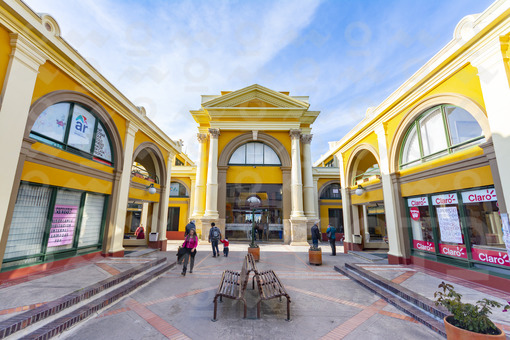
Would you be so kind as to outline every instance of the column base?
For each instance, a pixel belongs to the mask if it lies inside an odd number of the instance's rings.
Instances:
[[[308,244],[307,239],[307,220],[304,218],[300,218],[296,219],[291,217],[290,221],[291,227],[291,235],[290,244],[293,245],[303,245],[304,243]]]
[[[388,254],[388,264],[396,265],[398,264],[407,265],[411,264],[411,260],[412,259],[399,256]]]
[[[203,216],[198,220],[196,221],[200,223],[201,227],[200,227],[202,232],[201,239],[207,241],[209,237],[209,232],[211,228],[211,223],[213,223],[222,230],[219,219],[210,217]],[[222,233],[222,237],[224,237],[225,236],[223,230]]]
[[[124,257],[124,249],[116,251],[113,252],[103,253],[101,255],[104,257]]]
[[[154,249],[158,249],[161,251],[166,251],[167,249],[167,241],[166,239],[164,240],[160,240],[153,242],[149,242],[149,248]]]
[[[344,241],[343,246],[344,244],[344,253],[348,253],[348,251],[363,251],[363,248],[361,244],[359,244],[347,242]]]
[[[290,246],[309,246],[311,245],[307,242],[296,242],[292,241],[290,244]]]

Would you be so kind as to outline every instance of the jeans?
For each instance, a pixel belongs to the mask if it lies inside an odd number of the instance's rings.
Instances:
[[[331,239],[329,240],[332,252],[332,255],[336,255],[336,248],[335,239]]]
[[[229,249],[229,247],[224,247],[223,251],[224,255],[224,256],[228,257]]]
[[[213,256],[214,256],[218,255],[219,257],[219,253],[218,242],[220,241],[216,240],[211,240],[211,243],[213,252]]]
[[[187,250],[188,250],[186,254],[183,257],[183,261],[184,261],[183,265],[183,269],[182,272],[185,273],[186,273],[188,261],[190,258],[190,272],[192,272],[193,271],[194,263],[196,252],[191,252],[191,249],[188,248]]]
[[[317,248],[318,246],[318,239],[312,239],[312,243],[314,248]]]

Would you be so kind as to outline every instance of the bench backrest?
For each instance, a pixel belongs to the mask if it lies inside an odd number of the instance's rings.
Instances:
[[[245,260],[247,263],[247,268],[248,272],[252,271],[256,274],[254,275],[258,275],[258,271],[257,269],[255,260],[252,254],[250,253],[248,253],[245,259]]]
[[[241,292],[243,292],[243,295],[246,289],[249,278],[250,272],[248,268],[249,266],[248,255],[252,255],[250,254],[248,254],[244,259],[240,275],[241,283]]]

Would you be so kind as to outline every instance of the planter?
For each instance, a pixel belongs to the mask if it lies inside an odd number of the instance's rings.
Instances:
[[[260,247],[248,247],[248,253],[251,253],[253,256],[255,261],[259,261],[260,257]]]
[[[322,251],[320,250],[311,250],[310,248],[309,253],[309,264],[314,265],[321,265],[322,263]]]
[[[451,315],[444,318],[444,323],[447,336],[447,340],[475,340],[494,339],[498,339],[505,340],[506,336],[502,330],[498,328],[502,334],[496,335],[482,334],[473,332],[463,329],[457,327],[453,325],[447,321],[454,317]]]

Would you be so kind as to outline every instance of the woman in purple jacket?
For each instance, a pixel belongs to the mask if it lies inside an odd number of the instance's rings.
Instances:
[[[190,273],[194,272],[193,271],[194,263],[194,259],[196,254],[196,250],[198,243],[198,239],[195,233],[195,229],[191,229],[189,234],[185,237],[185,240],[182,246],[183,249],[185,249],[184,258],[183,269],[181,275],[185,276],[186,275],[188,260],[191,256],[190,267]]]

